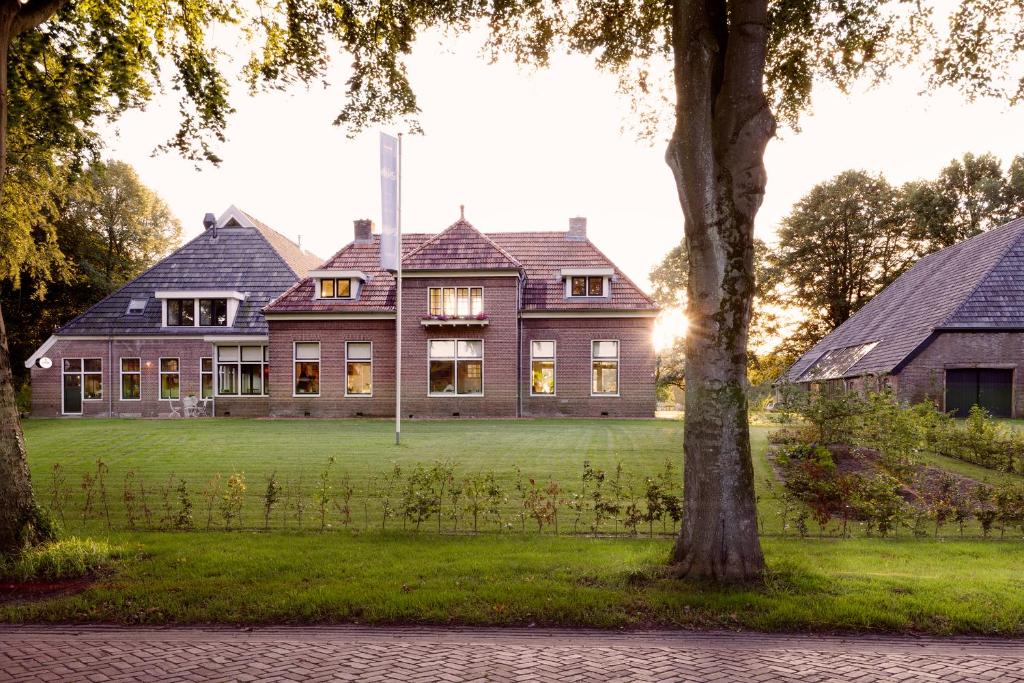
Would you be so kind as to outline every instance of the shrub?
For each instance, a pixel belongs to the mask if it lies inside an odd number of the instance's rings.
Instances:
[[[930,426],[929,442],[934,450],[941,454],[970,462],[992,469],[1008,472],[1024,472],[1024,436],[994,420],[988,413],[978,406],[974,406],[962,426],[945,416],[933,420]]]
[[[241,527],[241,516],[246,486],[244,473],[234,473],[228,477],[225,491],[220,499],[220,511],[225,523],[225,529],[230,530],[234,521]]]
[[[267,485],[262,500],[264,515],[264,529],[269,531],[270,520],[273,510],[277,505],[280,499],[282,491],[282,485],[278,482],[275,470],[267,479]]]
[[[51,581],[78,578],[89,575],[106,565],[119,554],[107,543],[71,537],[30,548],[16,558],[5,561],[0,566],[4,577],[20,581],[45,580]]]
[[[853,507],[864,518],[868,533],[877,533],[882,537],[888,536],[890,532],[896,532],[902,520],[906,504],[900,493],[901,484],[899,480],[887,473],[879,473],[870,477],[859,477],[859,484],[854,491]]]
[[[189,490],[185,479],[180,479],[177,488],[175,489],[177,504],[173,521],[174,527],[179,530],[191,530],[194,528],[193,513],[193,504]]]

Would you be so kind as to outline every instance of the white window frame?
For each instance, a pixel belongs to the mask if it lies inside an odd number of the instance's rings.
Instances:
[[[566,298],[575,299],[593,299],[606,298],[609,296],[610,284],[610,277],[606,275],[567,275],[565,278],[565,294]],[[572,294],[572,279],[581,277],[585,279],[585,293],[582,295],[576,295]],[[589,294],[589,279],[602,278],[602,294],[598,295],[593,295]]]
[[[372,398],[375,384],[374,374],[373,351],[373,342],[368,340],[345,340],[345,379],[344,394],[346,398],[350,397],[355,398]],[[350,393],[348,382],[348,368],[350,362],[370,363],[370,379],[371,389],[369,393]],[[370,344],[370,355],[369,359],[349,359],[349,344]]]
[[[129,357],[119,357],[119,391],[120,401],[141,401],[143,394],[142,370],[143,366],[141,361],[141,357]],[[124,398],[124,389],[123,378],[126,374],[139,376],[139,398]],[[139,371],[124,371],[124,360],[137,360],[139,363]]]
[[[530,340],[530,362],[528,378],[529,388],[531,397],[553,397],[557,395],[558,386],[557,373],[557,340],[537,339],[535,340]],[[554,380],[554,390],[550,393],[535,393],[533,379],[533,364],[535,360],[539,360],[543,361],[550,360],[552,363],[552,372]],[[552,355],[549,357],[535,357],[533,353],[534,342],[552,343]]]
[[[351,300],[355,298],[356,285],[354,279],[349,277],[321,277],[316,279],[316,299],[327,300]],[[322,295],[322,284],[326,279],[334,282],[333,288],[334,296],[326,297]],[[347,281],[349,284],[349,296],[338,296],[338,281]]]
[[[619,339],[592,339],[590,342],[591,369],[590,388],[590,396],[607,398],[612,397],[620,397],[621,393],[621,343]],[[603,342],[614,342],[616,345],[616,354],[614,361],[616,364],[616,393],[594,393],[594,363],[596,360],[603,361],[609,361],[613,359],[609,358],[596,358],[594,355],[594,344]]]
[[[485,294],[483,286],[449,286],[429,287],[427,294],[427,315],[449,315],[455,317],[473,317],[485,313]],[[468,289],[468,306],[469,313],[464,316],[458,313],[458,289]],[[455,306],[455,313],[451,314],[444,313],[444,289],[455,290],[454,298]],[[434,313],[431,308],[432,291],[440,291],[441,295],[441,313]],[[480,310],[474,314],[472,307],[474,290],[479,290],[480,294]]]
[[[89,402],[98,402],[104,400],[103,394],[107,390],[104,386],[104,374],[102,358],[90,357],[61,357],[61,414],[70,415],[80,415],[84,414],[84,405],[82,411],[75,413],[68,413],[64,411],[64,377],[67,375],[78,375],[80,379],[79,389],[82,403]],[[100,398],[85,398],[85,376],[99,374],[101,379]],[[85,369],[85,360],[96,360],[100,362],[101,369],[98,373],[93,371],[87,372]],[[64,362],[67,360],[79,360],[79,371],[68,371],[64,369]]]
[[[241,344],[223,344],[215,346],[215,354],[213,358],[214,388],[214,398],[264,398],[268,396],[267,385],[265,370],[269,365],[267,344]],[[247,394],[241,393],[241,364],[260,364],[261,394]],[[225,394],[220,392],[220,365],[233,365],[236,369],[236,380],[238,384],[238,392],[230,394]],[[242,347],[261,347],[261,361],[243,361],[242,356]],[[237,361],[220,361],[219,352],[221,348],[237,348]],[[200,372],[202,375],[202,365],[200,360]]]
[[[322,373],[323,351],[323,343],[319,340],[293,340],[292,371],[293,377],[291,386],[293,398],[317,398],[321,396],[322,390]],[[310,344],[317,343],[319,352],[316,362],[318,366],[318,393],[296,393],[296,365],[301,360],[296,357],[297,344]],[[307,359],[301,359],[302,362],[315,362]]]
[[[427,397],[448,398],[476,398],[485,396],[485,344],[483,339],[469,338],[433,338],[427,340],[426,368],[427,374]],[[481,365],[481,389],[479,393],[458,393],[458,344],[460,342],[479,342],[481,346],[481,354],[479,358],[471,357],[464,358],[467,361],[479,361]],[[430,364],[432,360],[451,360],[454,364],[453,369],[456,391],[452,393],[430,391]],[[432,358],[430,354],[430,343],[441,341],[452,341],[455,348],[453,358]]]
[[[159,401],[177,401],[182,400],[181,377],[181,372],[182,366],[180,357],[159,357],[157,366],[158,374],[157,393]],[[179,394],[177,398],[162,398],[162,376],[176,374],[178,375],[178,390]],[[176,360],[178,368],[176,372],[165,372],[162,368],[162,360]]]
[[[213,388],[213,394],[208,398],[212,399],[217,397],[217,385],[216,356],[204,357],[199,358],[199,387],[198,396],[201,400],[204,399],[203,395],[203,380],[205,375],[210,375]],[[210,360],[212,369],[208,372],[203,370],[203,360]],[[216,353],[216,346],[213,351]]]

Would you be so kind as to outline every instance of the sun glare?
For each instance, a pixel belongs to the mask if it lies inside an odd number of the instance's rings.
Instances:
[[[685,336],[688,322],[684,312],[679,309],[668,309],[661,312],[655,323],[653,335],[656,352],[671,347],[675,340]]]

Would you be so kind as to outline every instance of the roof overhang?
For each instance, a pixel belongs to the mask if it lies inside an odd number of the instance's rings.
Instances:
[[[153,296],[157,299],[205,298],[221,298],[234,299],[240,301],[245,300],[245,294],[234,290],[216,290],[210,289],[208,290],[157,290]]]
[[[520,274],[520,269],[516,268],[504,269],[480,270],[408,270],[403,267],[402,278],[423,278],[446,277],[518,277]]]
[[[381,311],[375,312],[347,312],[325,311],[318,312],[314,311],[298,311],[294,312],[268,312],[264,314],[266,321],[303,320],[393,320],[397,317],[394,312]]]
[[[653,319],[658,316],[658,311],[650,310],[597,310],[575,311],[541,311],[529,310],[520,312],[520,317],[526,319],[561,318],[565,319],[576,318],[648,318]]]
[[[33,368],[39,359],[43,357],[50,348],[55,344],[58,339],[56,335],[51,335],[24,363],[25,368]]]
[[[576,276],[612,276],[616,273],[612,267],[594,267],[592,268],[565,268],[561,269],[560,274],[561,278]]]
[[[363,271],[350,269],[319,269],[317,270],[312,270],[307,273],[307,277],[314,278],[336,278],[343,279],[347,278],[351,279],[353,278],[368,282],[369,278]]]
[[[269,335],[208,335],[203,337],[204,341],[217,344],[218,343],[229,344],[248,343],[269,342]]]

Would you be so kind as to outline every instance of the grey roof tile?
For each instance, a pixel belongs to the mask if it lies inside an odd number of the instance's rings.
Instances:
[[[1019,218],[992,230],[924,257],[855,314],[801,357],[783,376],[784,381],[798,381],[811,365],[831,351],[873,342],[879,342],[844,373],[849,377],[872,373],[890,373],[937,330],[963,328],[1024,328],[1024,218]]]

